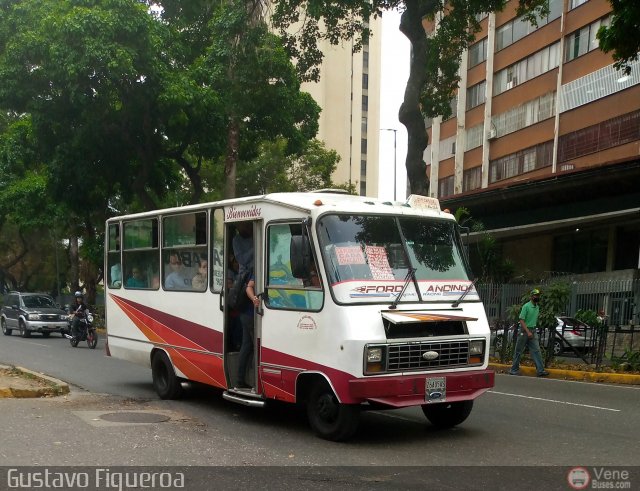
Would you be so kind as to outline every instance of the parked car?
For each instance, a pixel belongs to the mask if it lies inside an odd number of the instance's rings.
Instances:
[[[29,337],[32,332],[39,332],[44,337],[48,337],[52,331],[64,335],[68,327],[68,314],[58,306],[51,296],[40,293],[11,292],[5,296],[0,316],[0,324],[4,335],[11,335],[13,330],[19,330],[21,337]]]
[[[587,351],[593,347],[594,340],[592,327],[574,318],[563,316],[557,316],[556,332],[562,335],[569,345],[575,349],[581,351]],[[495,347],[496,351],[500,351],[505,338],[504,329],[498,329],[491,332],[493,346]],[[553,342],[553,353],[557,356],[570,349],[558,336],[555,336]],[[508,328],[507,333],[510,343],[514,342],[513,335],[519,324],[515,323]],[[547,345],[547,333],[549,332],[545,330],[540,336],[540,343],[543,347]]]

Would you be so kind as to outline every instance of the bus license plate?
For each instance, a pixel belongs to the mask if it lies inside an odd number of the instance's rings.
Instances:
[[[425,379],[425,399],[426,403],[443,402],[446,400],[446,377],[433,377]]]

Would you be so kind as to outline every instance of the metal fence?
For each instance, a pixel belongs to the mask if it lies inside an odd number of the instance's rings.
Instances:
[[[597,313],[602,312],[608,317],[608,325],[626,327],[640,325],[640,279],[626,279],[624,280],[578,281],[570,281],[571,293],[565,308],[560,314],[572,317],[579,310],[592,310]],[[508,310],[512,305],[522,305],[522,299],[532,288],[531,284],[518,283],[514,284],[478,284],[476,287],[485,306],[487,316],[491,324],[508,318]],[[544,289],[544,284],[535,286],[540,286]]]
[[[571,293],[569,299],[561,314],[571,318],[580,310],[591,310],[604,315],[604,325],[587,330],[585,334],[585,345],[588,349],[578,349],[570,343],[562,330],[540,331],[541,344],[547,363],[555,356],[574,355],[584,362],[599,366],[627,352],[640,350],[640,280],[570,281]],[[509,319],[508,310],[515,305],[521,305],[523,299],[532,288],[532,284],[480,284],[476,287],[484,304],[492,332],[492,353],[503,362],[507,362],[512,358],[515,341],[515,320]]]

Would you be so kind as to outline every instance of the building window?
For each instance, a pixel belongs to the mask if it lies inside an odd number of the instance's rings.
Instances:
[[[467,91],[466,110],[469,110],[482,104],[485,102],[486,80],[479,83],[468,88]]]
[[[455,144],[457,136],[454,135],[439,142],[439,159],[440,161],[448,159],[453,157],[455,153]]]
[[[438,197],[443,198],[454,194],[454,176],[452,175],[438,180]]]
[[[361,154],[366,155],[367,153],[367,140],[366,138],[362,138],[361,141]]]
[[[630,142],[640,140],[640,110],[607,120],[560,137],[558,147],[558,161],[563,162],[577,158],[581,156],[600,151]]]
[[[366,196],[366,183],[365,181],[361,181],[360,184],[360,195],[362,196]]]
[[[496,137],[501,137],[505,135],[519,130],[554,116],[555,114],[555,92],[550,92],[540,97],[502,113],[492,117],[492,124],[496,131]]]
[[[571,10],[583,4],[588,2],[590,0],[570,0],[569,9]]]
[[[559,49],[560,43],[557,42],[510,66],[496,73],[494,80],[494,95],[498,95],[540,75],[558,67],[559,63]]]
[[[610,25],[610,17],[606,17],[596,21],[593,23],[580,29],[569,35],[566,39],[565,62],[570,61],[591,51],[599,48],[599,43],[596,35],[600,27]]]
[[[367,51],[363,51],[363,69],[364,71],[368,71],[369,65],[369,52]]]
[[[483,38],[483,39],[474,44],[469,48],[468,65],[469,68],[473,67],[485,61],[487,56],[487,38]]]
[[[560,17],[562,13],[563,4],[563,0],[549,0],[549,15],[537,18],[537,26],[532,25],[522,17],[517,18],[496,29],[496,51],[503,49],[521,39],[552,21]]]
[[[368,89],[368,73],[367,75],[366,73],[362,75],[362,88],[366,90]]]
[[[361,160],[361,164],[360,175],[361,181],[366,181],[367,163],[367,161],[365,160]]]
[[[481,186],[481,176],[482,178],[481,166],[470,169],[463,171],[463,192],[464,192],[480,188]]]
[[[483,141],[484,122],[471,128],[467,129],[465,145],[465,151],[481,146]]]
[[[363,112],[367,112],[368,110],[368,96],[364,95],[362,97],[362,110]]]
[[[561,92],[559,97],[560,105],[559,110],[561,113],[575,108],[601,99],[610,95],[627,89],[630,87],[640,84],[640,60],[630,61],[631,73],[629,77],[622,77],[622,73],[615,69],[613,64],[604,67],[589,73],[562,86]]]
[[[361,120],[361,132],[366,135],[368,130],[368,119],[365,117],[364,116]]]
[[[553,157],[553,141],[549,141],[514,153],[490,162],[489,169],[489,182],[492,183],[513,177],[521,174],[552,165]]]

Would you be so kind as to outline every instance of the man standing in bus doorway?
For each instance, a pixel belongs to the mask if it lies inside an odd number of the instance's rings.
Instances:
[[[550,374],[544,369],[536,327],[539,314],[539,303],[541,294],[539,289],[533,289],[531,292],[531,300],[522,306],[519,316],[519,331],[515,349],[514,357],[512,366],[509,372],[512,375],[520,375],[519,367],[522,354],[527,346],[531,356],[535,364],[538,377],[545,377]]]
[[[259,304],[259,300],[255,293],[254,262],[253,222],[239,222],[236,226],[238,232],[234,237],[232,243],[234,255],[239,265],[239,269],[238,274],[242,276],[244,272],[249,271],[248,282],[245,290],[251,302],[244,307],[240,313],[240,319],[242,327],[242,338],[239,356],[238,373],[236,388],[241,389],[251,389],[252,387],[246,382],[245,378],[248,366],[251,362],[254,348],[254,317],[255,309]]]

